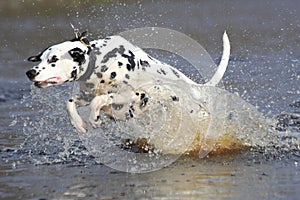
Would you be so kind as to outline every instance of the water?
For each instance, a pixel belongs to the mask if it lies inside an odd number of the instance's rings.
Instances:
[[[257,198],[274,199],[298,199],[300,180],[299,172],[299,136],[300,132],[299,121],[300,50],[299,45],[299,8],[296,1],[237,1],[225,2],[221,1],[201,2],[197,1],[147,2],[148,1],[119,3],[90,1],[70,4],[58,1],[25,2],[19,1],[2,1],[0,5],[1,24],[0,77],[0,154],[0,197],[4,199],[77,199],[85,198],[96,199],[185,199],[189,198],[200,199],[253,199]],[[224,86],[230,92],[237,93],[245,100],[258,108],[264,115],[278,120],[278,137],[274,138],[274,142],[258,148],[251,148],[243,151],[211,156],[202,159],[184,156],[171,165],[158,171],[142,174],[130,174],[116,171],[98,163],[96,158],[89,153],[78,136],[69,124],[64,107],[72,84],[44,90],[31,89],[31,85],[25,76],[25,72],[32,64],[25,62],[26,58],[39,52],[49,45],[73,37],[70,22],[81,29],[88,29],[92,38],[102,37],[133,28],[148,26],[157,26],[170,28],[184,33],[196,40],[205,48],[216,62],[221,58],[221,36],[225,28],[231,40],[232,52],[229,67],[225,75]]]

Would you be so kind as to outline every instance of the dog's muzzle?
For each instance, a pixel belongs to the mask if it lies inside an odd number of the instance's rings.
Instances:
[[[29,79],[32,80],[37,76],[37,71],[33,69],[32,69],[28,71],[27,70],[26,74]]]

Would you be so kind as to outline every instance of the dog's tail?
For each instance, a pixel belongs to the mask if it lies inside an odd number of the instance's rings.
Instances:
[[[216,72],[210,80],[203,85],[210,86],[216,86],[221,80],[227,68],[229,60],[230,52],[230,44],[227,33],[226,34],[226,30],[223,35],[223,54],[221,60],[219,64]]]

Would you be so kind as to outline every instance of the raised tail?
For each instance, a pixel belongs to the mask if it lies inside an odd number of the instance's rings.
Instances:
[[[203,85],[207,86],[216,86],[221,80],[227,68],[229,60],[230,52],[230,44],[227,33],[226,34],[226,30],[223,35],[223,52],[221,60],[219,64],[216,72],[210,80]]]

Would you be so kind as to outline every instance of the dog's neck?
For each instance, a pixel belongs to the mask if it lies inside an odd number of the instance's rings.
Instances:
[[[85,64],[79,67],[85,68],[84,69],[81,73],[77,74],[79,75],[77,79],[79,81],[85,81],[89,79],[93,72],[95,67],[96,57],[95,53],[92,47],[89,54],[89,58],[88,63]]]
[[[92,78],[92,74],[95,73],[96,61],[98,59],[97,63],[98,62],[102,62],[98,60],[100,59],[101,61],[102,57],[101,52],[100,52],[103,47],[108,46],[108,40],[110,40],[110,38],[107,38],[103,39],[99,39],[91,41],[90,43],[89,58],[86,60],[87,61],[80,66],[80,71],[77,75],[77,76],[76,80],[81,81],[86,81],[91,79]],[[96,57],[98,56],[99,58]]]

